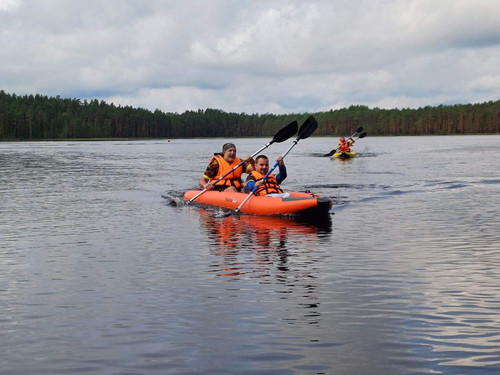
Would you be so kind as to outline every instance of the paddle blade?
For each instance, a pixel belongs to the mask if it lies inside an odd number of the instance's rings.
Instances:
[[[363,127],[359,127],[356,132],[355,134],[357,133],[361,133],[359,132],[363,131]]]
[[[367,136],[367,132],[365,132],[361,134],[357,137],[360,139],[363,138]]]
[[[323,155],[326,157],[327,156],[331,157],[330,156],[334,155],[337,151],[337,149],[335,149],[331,150],[328,154]]]
[[[313,116],[310,116],[302,125],[299,130],[298,137],[298,139],[303,139],[307,138],[314,133],[318,126],[318,124],[316,120]]]
[[[298,125],[297,121],[293,121],[293,122],[289,124],[276,133],[271,143],[280,143],[288,139],[294,135],[297,131],[298,129]]]

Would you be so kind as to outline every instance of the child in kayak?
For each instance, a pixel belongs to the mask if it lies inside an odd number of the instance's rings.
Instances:
[[[339,139],[339,147],[337,151],[337,152],[344,153],[350,152],[351,151],[350,147],[356,142],[354,140],[350,138],[347,141],[344,136]]]

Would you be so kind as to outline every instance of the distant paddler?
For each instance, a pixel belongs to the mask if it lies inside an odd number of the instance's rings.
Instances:
[[[340,137],[338,144],[340,146],[337,148],[332,150],[328,153],[322,156],[329,156],[329,157],[333,156],[339,158],[350,158],[354,156],[355,152],[351,150],[352,145],[354,144],[356,139],[360,139],[366,137],[367,132],[360,133],[364,130],[360,126],[353,135],[346,139],[345,137]]]
[[[351,138],[350,138],[346,140],[345,137],[340,137],[339,142],[338,141],[339,146],[337,150],[337,152],[342,153],[346,153],[351,152],[351,148],[350,148],[355,142],[355,140]]]

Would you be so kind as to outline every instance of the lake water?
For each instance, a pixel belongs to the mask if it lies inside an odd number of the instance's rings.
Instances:
[[[300,141],[285,158],[289,176],[281,186],[286,190],[307,190],[333,198],[332,219],[319,223],[307,223],[286,219],[245,216],[220,217],[219,212],[182,203],[183,191],[194,188],[212,153],[219,150],[226,139],[139,141],[0,143],[0,374],[487,374],[498,374],[500,365],[500,136],[367,137],[356,142],[357,158],[345,162],[321,156],[336,146],[337,138],[312,137]],[[235,139],[239,155],[251,154],[271,140],[260,138]],[[267,148],[271,161],[290,146],[293,139]]]

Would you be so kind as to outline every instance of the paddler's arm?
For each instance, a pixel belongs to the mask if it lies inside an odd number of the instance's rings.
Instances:
[[[210,183],[210,179],[205,175],[204,175],[199,179],[198,184],[201,189],[211,190],[213,187],[214,186]]]
[[[253,190],[255,186],[255,181],[250,181],[246,183],[245,187],[245,191],[248,193],[252,191],[253,191]]]
[[[251,175],[249,175],[246,180],[246,184],[244,188],[244,190],[246,193],[250,193],[255,187],[256,182],[254,177]]]
[[[246,155],[244,158],[245,161],[244,172],[249,174],[253,171],[255,170],[255,162],[251,155]]]
[[[200,179],[199,178],[198,184],[201,189],[204,189],[211,190],[213,187],[211,180],[217,175],[219,166],[218,162],[214,159],[207,167],[205,172]]]
[[[276,175],[276,179],[279,185],[280,183],[286,179],[287,175],[287,170],[283,160],[282,156],[279,156],[277,159],[279,168],[279,172],[277,176]]]

